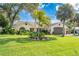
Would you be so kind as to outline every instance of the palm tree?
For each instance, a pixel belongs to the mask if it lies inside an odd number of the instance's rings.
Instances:
[[[68,20],[73,18],[74,16],[74,9],[72,5],[68,4],[65,4],[61,5],[58,9],[57,14],[57,18],[62,21],[63,25],[63,35],[61,36],[65,36],[66,32],[65,27],[65,22]]]
[[[43,27],[44,27],[49,24],[49,20],[50,21],[48,17],[45,15],[44,11],[39,10],[35,10],[32,15],[34,15],[31,17],[33,17],[38,25],[40,25],[37,27],[39,28],[39,26]],[[38,29],[38,37],[40,38],[39,34],[40,30]]]

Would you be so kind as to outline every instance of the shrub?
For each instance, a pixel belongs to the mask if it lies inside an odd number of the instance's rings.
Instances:
[[[16,34],[16,30],[13,28],[12,28],[9,30],[10,34]]]
[[[5,29],[4,27],[1,33],[4,34],[16,34],[16,32],[14,28],[9,27],[5,27]]]
[[[28,30],[27,30],[23,27],[22,26],[19,30],[18,32],[17,30],[17,34],[23,35],[27,35],[31,32]]]
[[[47,30],[41,30],[41,32],[45,34],[49,34]]]
[[[30,35],[30,37],[37,37],[39,35],[35,32],[31,32]]]

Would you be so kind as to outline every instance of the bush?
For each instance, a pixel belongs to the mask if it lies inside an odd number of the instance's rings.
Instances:
[[[31,32],[30,35],[30,37],[35,37],[39,35],[35,32]]]
[[[14,28],[9,27],[5,27],[4,29],[3,27],[1,34],[16,34],[16,32]]]
[[[9,34],[16,34],[16,30],[13,28],[11,28],[9,32],[11,33]]]
[[[41,32],[45,34],[49,34],[47,30],[41,30]]]
[[[0,27],[3,27],[1,28],[8,26],[9,24],[8,18],[7,20],[4,16],[4,14],[3,16],[0,12]]]
[[[25,31],[21,32],[23,31],[19,31],[19,34],[22,35],[29,35],[30,33],[31,32],[27,30]]]
[[[22,26],[19,30],[18,32],[17,30],[17,34],[23,35],[27,35],[31,32],[27,30],[23,27]]]

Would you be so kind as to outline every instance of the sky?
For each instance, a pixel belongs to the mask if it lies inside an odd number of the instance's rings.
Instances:
[[[63,4],[61,3],[40,3],[39,7],[38,8],[39,10],[43,10],[48,17],[50,17],[52,23],[59,22],[59,21],[56,17],[56,11],[57,11],[59,6]],[[22,21],[33,22],[34,21],[32,17],[29,15],[31,14],[26,11],[22,10],[19,14],[21,22]],[[72,4],[74,7],[74,8],[79,10],[77,7],[79,7],[79,5],[78,3],[76,7],[75,8],[75,4],[72,3]]]
[[[38,8],[39,10],[43,10],[48,17],[50,17],[51,21],[53,22],[57,22],[58,21],[56,17],[56,10],[57,10],[59,5],[61,5],[61,3],[40,3],[39,7]],[[22,10],[19,14],[21,22],[22,21],[33,22],[34,20],[33,19],[30,15],[30,13],[26,12],[28,11]]]

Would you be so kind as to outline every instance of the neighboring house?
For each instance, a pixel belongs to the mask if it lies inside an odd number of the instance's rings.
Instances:
[[[63,32],[63,24],[61,22],[57,22],[57,23],[52,24],[51,29],[51,33],[54,34],[62,34]],[[68,29],[66,25],[65,26],[66,33],[68,33]]]
[[[75,30],[76,34],[79,34],[79,27],[75,27]]]

